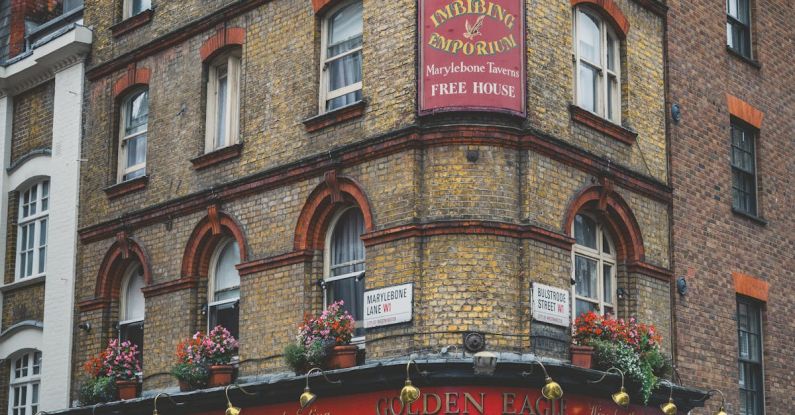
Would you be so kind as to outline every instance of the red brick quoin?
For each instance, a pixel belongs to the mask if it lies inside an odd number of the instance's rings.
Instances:
[[[226,47],[235,45],[242,46],[244,42],[246,33],[244,28],[235,27],[229,28],[219,27],[215,34],[206,39],[200,48],[200,55],[203,62],[208,60],[210,58],[217,52]]]
[[[623,40],[625,39],[630,27],[629,22],[619,7],[611,0],[570,0],[572,7],[582,4],[586,4],[590,5],[595,9],[599,11],[602,15],[610,20],[617,31],[618,36]]]
[[[152,282],[152,277],[148,255],[142,245],[134,239],[127,236],[125,232],[118,232],[116,240],[111,246],[103,259],[98,273],[95,290],[95,300],[114,300],[119,298],[120,287],[122,278],[130,266],[135,262],[140,263],[143,269],[144,282],[148,287]],[[111,305],[108,301],[106,305]]]
[[[127,69],[126,73],[113,84],[113,96],[115,100],[127,92],[130,88],[143,85],[148,86],[150,80],[151,72],[147,67],[137,68],[136,64],[130,64]]]
[[[208,210],[208,215],[198,223],[189,239],[183,255],[181,274],[182,279],[195,279],[208,276],[209,265],[213,252],[224,239],[230,237],[234,239],[238,245],[241,263],[245,263],[248,259],[249,255],[247,240],[242,227],[232,216],[219,210],[217,205],[209,205]]]
[[[338,177],[335,171],[325,172],[325,181],[316,187],[308,198],[299,216],[295,231],[294,248],[297,251],[312,249],[319,250],[323,249],[325,232],[329,222],[334,212],[341,207],[354,205],[360,209],[364,219],[365,233],[373,232],[374,227],[370,204],[360,185],[352,179],[347,177]]]

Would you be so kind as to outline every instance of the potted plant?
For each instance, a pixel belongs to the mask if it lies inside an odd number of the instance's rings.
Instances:
[[[138,353],[138,346],[128,341],[121,341],[118,339],[111,339],[104,354],[103,368],[106,375],[114,379],[118,393],[119,399],[124,400],[133,399],[138,396],[139,382],[137,373],[141,371],[140,364],[137,357]]]
[[[598,316],[592,312],[582,314],[575,319],[572,336],[572,343],[570,346],[571,363],[576,366],[587,368],[592,368],[593,363],[592,358],[595,349],[590,345],[591,341],[596,335],[594,332],[602,329],[595,327],[593,322]]]
[[[575,329],[574,338],[577,343],[593,347],[593,366],[598,369],[603,370],[613,367],[620,369],[630,381],[639,385],[642,402],[646,404],[660,377],[667,377],[672,369],[669,361],[663,354],[660,348],[661,338],[654,326],[640,323],[633,317],[626,321],[622,319],[616,319],[610,316],[600,316],[592,312],[588,312],[578,317],[575,323]]]
[[[177,359],[177,364],[171,369],[171,374],[177,378],[179,383],[180,389],[183,392],[207,387],[210,374],[209,369],[199,351],[203,337],[200,332],[197,335],[181,341],[177,346],[175,355]]]
[[[205,363],[209,368],[210,375],[208,382],[208,387],[216,387],[231,384],[234,367],[231,363],[232,359],[237,353],[239,346],[238,342],[227,329],[220,325],[216,325],[207,335],[203,335],[198,331],[193,338],[201,340],[195,350],[190,351],[197,354],[191,356],[191,360]]]
[[[82,366],[88,377],[81,385],[79,391],[79,399],[82,405],[90,405],[112,401],[116,399],[117,393],[115,383],[113,378],[106,376],[104,369],[105,354],[104,352],[92,358]]]
[[[341,308],[345,303],[341,300],[333,303],[317,317],[307,316],[299,327],[299,332],[296,343],[287,346],[284,353],[286,362],[296,373],[304,373],[308,368],[318,366],[330,369],[346,368],[355,366],[358,347],[350,344],[354,329],[354,318],[347,312]]]

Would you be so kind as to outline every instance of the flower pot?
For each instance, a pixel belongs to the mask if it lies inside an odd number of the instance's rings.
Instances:
[[[135,399],[138,394],[138,388],[139,382],[136,380],[116,380],[115,383],[118,391],[118,395],[120,400],[126,400]]]
[[[343,345],[341,346],[336,346],[332,347],[327,356],[327,365],[328,369],[339,369],[352,367],[356,365],[356,356],[358,348],[357,346],[349,345]]]
[[[232,377],[234,369],[234,366],[230,365],[212,365],[209,367],[210,373],[208,383],[208,387],[216,387],[228,385],[232,383]]]
[[[189,382],[184,380],[178,380],[179,386],[180,391],[183,392],[191,391],[192,390],[191,386]]]
[[[573,365],[585,368],[592,368],[592,359],[594,351],[593,347],[589,346],[571,345],[570,347],[571,361],[572,365]]]

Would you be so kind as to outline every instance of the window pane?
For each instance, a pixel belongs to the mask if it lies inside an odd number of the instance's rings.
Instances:
[[[214,301],[219,301],[232,298],[237,298],[236,292],[230,292],[229,289],[240,286],[240,278],[237,270],[235,266],[240,263],[240,257],[239,248],[237,242],[233,240],[229,240],[223,246],[216,262],[214,272]]]
[[[143,11],[151,8],[151,0],[129,0],[132,1],[132,14],[133,16],[138,14]]]
[[[138,346],[139,353],[137,356],[139,362],[143,362],[144,330],[144,321],[121,325],[119,331],[119,336],[122,341],[129,341]]]
[[[35,375],[39,374],[41,369],[42,353],[40,352],[35,352],[34,355],[33,370],[33,374]]]
[[[42,273],[45,271],[46,253],[47,229],[47,219],[42,219],[39,223],[39,236],[38,269],[37,273]]]
[[[589,311],[593,311],[598,314],[599,312],[597,304],[586,301],[581,299],[576,299],[576,315],[578,316]]]
[[[362,100],[362,90],[358,90],[353,92],[337,97],[327,101],[326,109],[329,110],[342,107]]]
[[[589,217],[582,215],[576,215],[574,223],[574,233],[576,244],[588,247],[593,249],[597,249],[596,242],[596,223]]]
[[[582,256],[576,255],[575,258],[575,274],[576,294],[580,296],[587,297],[598,301],[597,280],[597,261]]]
[[[49,187],[49,181],[47,180],[42,183],[42,192],[41,211],[43,212],[48,210]]]
[[[609,31],[606,35],[607,39],[607,64],[608,70],[612,71],[616,70],[617,46],[617,42],[611,33]]]
[[[346,42],[361,36],[362,32],[362,2],[356,2],[342,9],[333,15],[329,20],[328,57],[332,57],[347,50],[349,50],[361,44],[361,40],[351,42]]]
[[[217,110],[216,115],[216,140],[215,144],[216,148],[224,146],[226,142],[226,118],[227,96],[227,83],[228,79],[227,74],[227,65],[223,65],[216,68],[218,78],[217,83],[217,99],[216,106]]]
[[[31,402],[32,404],[36,404],[40,401],[38,399],[39,389],[39,384],[35,382],[32,386]]]
[[[139,265],[128,281],[127,284],[125,300],[125,309],[122,316],[122,320],[140,320],[144,319],[145,311],[145,304],[142,289],[145,285],[142,268]]]
[[[605,233],[603,231],[602,233],[602,252],[607,254],[611,254],[610,244],[608,239]]]
[[[578,45],[580,57],[585,59],[594,64],[601,65],[600,52],[600,44],[601,40],[599,26],[599,21],[592,17],[588,14],[578,10],[577,29]]]
[[[210,311],[209,322],[210,329],[220,324],[228,330],[235,338],[239,339],[239,307],[237,302],[231,302],[211,307]]]
[[[130,135],[145,130],[148,119],[148,91],[144,91],[130,98],[126,107],[126,128],[125,135]]]
[[[607,85],[607,100],[608,98],[607,107],[607,118],[612,120],[616,118],[615,109],[614,107],[617,101],[617,95],[618,90],[617,81],[612,75],[609,78]]]
[[[327,285],[327,302],[331,303],[335,301],[344,300],[343,308],[349,312],[353,317],[356,323],[356,328],[353,336],[364,336],[363,319],[363,309],[364,281],[354,277],[328,282]]]
[[[361,51],[359,51],[333,61],[329,62],[329,91],[333,91],[338,89],[361,81]]]
[[[614,290],[612,286],[612,266],[607,264],[603,264],[603,280],[604,302],[608,304],[613,304],[613,292]]]
[[[331,240],[331,276],[336,276],[364,270],[364,264],[365,252],[364,245],[361,239],[361,235],[364,231],[364,220],[361,212],[357,209],[349,209],[339,218],[334,228]]]
[[[597,98],[597,73],[593,68],[581,63],[578,67],[578,106],[592,112],[597,112],[596,96]]]
[[[146,143],[147,139],[146,134],[139,135],[126,141],[127,149],[127,165],[128,167],[143,163],[145,163],[146,157]]]

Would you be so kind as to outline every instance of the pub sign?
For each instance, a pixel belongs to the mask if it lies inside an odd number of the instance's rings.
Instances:
[[[419,40],[420,44],[419,107],[420,115],[441,111],[495,111],[525,116],[525,86],[526,78],[524,60],[524,0],[419,0]]]

